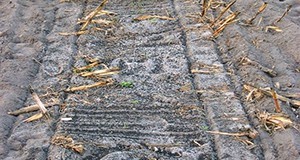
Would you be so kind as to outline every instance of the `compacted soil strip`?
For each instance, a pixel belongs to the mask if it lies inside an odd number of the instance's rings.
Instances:
[[[55,117],[59,112],[53,113],[53,119],[46,121],[40,121],[29,123],[23,123],[22,121],[34,113],[23,115],[16,117],[7,114],[7,112],[12,111],[25,105],[30,105],[35,104],[29,93],[29,84],[39,96],[40,95],[42,102],[47,103],[55,100],[59,103],[64,101],[64,94],[57,93],[64,88],[67,88],[68,80],[71,70],[72,59],[76,53],[76,47],[74,41],[77,37],[64,37],[57,34],[60,32],[76,32],[74,23],[81,15],[84,4],[78,2],[78,4],[42,1],[22,1],[0,2],[4,12],[2,18],[3,27],[0,31],[5,31],[1,34],[2,48],[0,66],[1,74],[0,78],[1,94],[0,100],[1,116],[1,144],[0,153],[1,159],[37,159],[47,159],[50,144],[49,142],[55,127]],[[55,106],[58,112],[59,106]],[[51,115],[54,109],[51,109]]]
[[[247,116],[239,99],[235,94],[232,88],[234,87],[230,80],[229,73],[224,66],[222,60],[219,56],[216,45],[210,38],[212,35],[207,24],[201,22],[202,27],[198,28],[199,22],[194,18],[194,22],[187,20],[186,16],[201,12],[199,6],[183,1],[175,1],[176,8],[179,12],[180,21],[186,30],[185,30],[187,49],[187,54],[191,64],[191,70],[194,74],[195,89],[200,93],[199,97],[206,112],[207,118],[211,126],[211,130],[232,133],[236,133],[249,130],[253,127],[249,123]],[[260,159],[263,157],[259,146],[252,150],[247,149],[246,145],[238,141],[232,137],[221,135],[215,135],[214,140],[216,147],[217,154],[219,159]],[[196,71],[204,71],[200,73]]]

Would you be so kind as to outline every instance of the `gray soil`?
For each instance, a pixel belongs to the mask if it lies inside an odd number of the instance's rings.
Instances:
[[[239,20],[229,26],[215,39],[211,39],[212,33],[206,22],[188,15],[199,14],[202,10],[202,2],[182,0],[111,0],[104,8],[118,15],[104,17],[115,22],[114,26],[82,35],[60,36],[59,32],[74,32],[79,30],[80,26],[76,24],[77,20],[89,14],[101,2],[91,0],[66,2],[42,0],[13,0],[0,2],[0,142],[0,159],[13,160],[22,159],[101,159],[105,160],[116,159],[184,159],[188,160],[199,159],[261,159],[272,160],[283,159],[296,160],[300,158],[300,144],[299,119],[300,111],[296,106],[279,101],[283,111],[293,122],[295,126],[269,133],[262,127],[255,114],[258,110],[274,113],[274,103],[271,97],[265,96],[252,102],[246,101],[247,92],[242,88],[244,84],[254,84],[260,87],[272,87],[281,95],[294,94],[299,101],[300,89],[300,56],[299,52],[300,40],[300,2],[296,0],[276,1],[266,0],[268,5],[265,11],[256,18],[251,26],[247,26],[242,23],[254,16],[263,1],[255,0],[239,0],[232,6],[231,11],[240,11]],[[115,84],[89,89],[85,91],[65,92],[70,87],[96,83],[96,79],[83,78],[73,73],[72,68],[88,65],[87,58],[98,58],[109,67],[120,67],[120,73],[112,76]],[[29,92],[30,85],[45,104],[56,99],[60,104],[50,107],[51,119],[42,119],[28,123],[22,121],[35,113],[23,114],[15,117],[6,113],[35,103]],[[244,137],[253,142],[255,146],[247,146],[235,137],[216,134],[211,134],[205,131],[219,131],[233,133],[246,131],[250,129],[258,130],[258,136],[254,140]],[[52,138],[61,135],[73,137],[74,142],[84,145],[84,152],[80,154],[68,148],[50,143]],[[270,25],[283,14],[288,5],[292,5],[292,10],[277,24],[284,32],[264,31],[263,27]],[[240,63],[243,57],[247,57],[265,67],[273,69],[277,74],[272,76],[259,67],[254,65],[244,65]],[[177,20],[166,20],[156,19],[141,21],[133,20],[140,15],[169,15]],[[208,10],[208,15],[217,17],[220,10]],[[120,86],[120,82],[132,82],[133,86],[128,88]],[[192,71],[197,69],[208,71],[197,73]],[[61,120],[70,117],[70,121]]]

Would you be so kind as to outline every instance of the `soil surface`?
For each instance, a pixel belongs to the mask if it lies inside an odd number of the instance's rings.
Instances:
[[[245,88],[245,84],[259,88],[272,87],[278,94],[293,100],[300,100],[300,2],[296,0],[259,1],[255,0],[238,0],[222,18],[235,11],[239,11],[238,19],[230,24],[216,37],[212,37],[217,27],[210,26],[212,19],[216,18],[229,2],[213,4],[212,9],[207,10],[206,17],[201,17],[202,1],[184,0],[110,0],[103,9],[116,13],[102,16],[103,19],[113,21],[113,25],[103,25],[91,24],[86,28],[91,32],[80,35],[60,35],[61,32],[77,32],[82,27],[76,21],[86,16],[96,8],[100,2],[95,0],[78,1],[18,0],[0,1],[0,123],[0,159],[11,160],[22,159],[104,159],[184,159],[188,160],[199,159],[261,159],[272,160],[283,159],[296,160],[300,158],[299,106],[291,101],[279,101],[282,111],[293,123],[283,129],[268,131],[256,115],[262,113],[275,114],[275,106],[273,97],[253,89],[253,96]],[[83,85],[89,85],[99,82],[98,78],[87,78],[79,75],[72,69],[89,65],[88,60],[96,58],[103,64],[97,69],[120,68],[120,73],[111,75],[110,84],[80,91],[66,92],[70,88]],[[48,107],[51,117],[27,123],[25,119],[37,113],[33,112],[14,116],[7,113],[36,103],[29,91],[30,87],[37,93],[43,103],[57,103]],[[216,131],[230,133],[257,133],[253,136],[233,136],[214,134],[208,131]],[[140,21],[135,18],[142,15],[155,15],[171,17],[175,19],[166,19],[154,18]],[[266,9],[255,18],[251,23],[247,23],[258,11],[263,2],[268,2]],[[283,14],[290,4],[292,9],[279,21],[275,23]],[[266,31],[266,26],[277,26],[281,31],[272,28]],[[57,142],[57,137],[65,137],[64,142]]]

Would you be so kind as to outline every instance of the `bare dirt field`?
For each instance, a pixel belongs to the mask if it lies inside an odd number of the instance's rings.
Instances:
[[[230,1],[202,0],[116,0],[103,1],[83,0],[12,0],[0,2],[0,142],[0,159],[11,160],[56,159],[101,159],[105,160],[136,159],[154,160],[171,159],[193,160],[200,159],[243,159],[274,160],[281,159],[296,160],[300,159],[300,57],[299,51],[300,41],[300,0],[234,0]],[[13,111],[35,104],[35,110],[27,113],[18,113]],[[44,105],[48,109],[44,114],[40,108]]]

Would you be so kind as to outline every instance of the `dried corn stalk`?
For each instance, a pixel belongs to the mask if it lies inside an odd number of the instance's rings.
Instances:
[[[97,87],[105,86],[113,84],[113,82],[114,82],[112,78],[110,78],[108,79],[94,83],[95,84],[85,85],[75,87],[71,87],[71,88],[65,90],[66,92],[70,92],[81,91]]]
[[[276,91],[274,91],[271,87],[271,90],[270,91],[274,100],[275,106],[275,110],[278,114],[279,113],[281,112],[281,108],[279,104]]]
[[[266,67],[257,62],[252,60],[247,57],[243,57],[240,62],[240,64],[245,65],[250,65],[254,66],[258,68],[264,72],[268,74],[273,77],[277,76],[277,72],[272,69]]]
[[[36,104],[34,105],[29,106],[16,110],[17,111],[8,112],[8,114],[12,115],[17,116],[24,113],[27,113],[39,110],[39,106]],[[54,103],[50,103],[44,104],[45,107],[49,107],[60,104],[57,102],[52,102]]]
[[[89,33],[91,31],[85,30],[84,31],[72,32],[60,32],[59,35],[65,36],[74,35],[78,35],[76,36]]]
[[[101,11],[108,1],[109,0],[103,0],[103,2],[92,12],[87,16],[83,19],[86,21],[83,25],[80,30],[81,31],[85,30],[85,29],[95,16]]]
[[[287,127],[292,126],[293,122],[286,115],[277,113],[272,114],[267,112],[258,112],[256,116],[265,128],[267,131],[271,132],[275,131],[279,129],[285,129]]]
[[[113,21],[106,20],[102,19],[97,19],[95,20],[91,20],[91,23],[99,24],[104,25],[112,25],[113,23]],[[86,23],[86,20],[79,20],[77,23],[79,24]]]
[[[216,131],[205,131],[212,134],[224,135],[229,136],[234,136],[236,140],[240,141],[241,142],[247,146],[252,147],[250,148],[255,147],[255,144],[254,143],[250,141],[251,139],[255,139],[258,135],[258,132],[257,131],[253,129],[249,129],[248,131],[242,132],[232,133]],[[248,137],[243,137],[246,136]],[[250,138],[250,140],[249,139],[247,138]]]
[[[246,101],[251,102],[255,100],[258,100],[262,98],[264,94],[258,89],[256,88],[254,88],[248,85],[244,85],[243,87],[248,91],[249,91],[249,93],[246,97]]]
[[[210,7],[211,5],[211,1],[213,0],[203,0],[202,4],[203,2],[202,7],[202,11],[201,16],[204,17],[205,16],[207,11]]]
[[[43,117],[43,113],[38,113],[24,120],[23,122],[31,122],[39,119]]]
[[[73,72],[77,73],[90,69],[98,66],[99,64],[100,66],[100,61],[94,61],[96,62],[92,62],[92,63],[82,67],[80,67],[73,69]]]
[[[272,30],[278,32],[282,32],[284,31],[277,26],[266,26],[265,28],[265,32],[269,32],[267,31]]]
[[[254,139],[258,136],[258,132],[256,130],[252,129],[249,130],[245,132],[231,133],[226,132],[214,131],[205,131],[212,134],[226,135],[229,136],[235,136],[239,137],[243,136],[247,136],[252,139]]]
[[[155,18],[165,20],[175,20],[175,18],[164,16],[150,15],[142,15],[137,17],[133,19],[139,21],[147,20]]]
[[[254,16],[248,20],[247,19],[247,24],[251,24],[253,21],[254,19],[255,21],[256,17],[264,11],[268,4],[265,2],[264,3],[258,10]]]
[[[51,141],[51,144],[56,145],[58,145],[68,149],[72,149],[74,151],[78,153],[83,154],[84,150],[84,146],[83,145],[79,143],[75,143],[73,139],[71,139],[73,138],[69,136],[57,135],[59,136],[54,136]]]
[[[48,118],[50,118],[50,113],[49,115],[48,111],[45,106],[41,101],[37,94],[36,94],[32,88],[30,88],[30,92],[33,98],[37,104],[39,108],[43,115],[47,117]]]
[[[270,96],[272,96],[272,91],[271,93],[270,88],[265,88],[257,87],[253,85],[249,84],[244,84],[244,88],[248,90],[249,91],[253,90],[251,89],[256,89],[263,93],[264,94]],[[277,99],[291,104],[295,107],[299,108],[300,106],[300,101],[298,100],[291,99],[283,96],[279,94],[275,95],[277,96]]]
[[[199,66],[191,67],[194,69],[191,69],[191,73],[195,73],[206,74],[211,74],[220,72],[220,66],[214,65],[202,64],[197,65]]]
[[[292,6],[293,5],[289,5],[286,10],[281,17],[277,19],[274,23],[275,24],[281,21],[283,18],[284,17],[287,15],[290,10]]]
[[[225,13],[229,10],[229,8],[237,1],[235,0],[232,1],[221,11],[219,15],[210,25],[212,28],[215,24],[215,22],[217,22],[224,14]]]
[[[95,76],[106,76],[115,74],[119,73],[120,69],[116,67],[114,68],[110,68],[98,70],[91,72],[83,72],[79,74],[84,77]]]
[[[239,12],[235,12],[233,13],[228,16],[222,21],[220,23],[219,27],[214,31],[213,36],[214,37],[216,38],[225,28],[225,27],[234,22],[235,22],[236,17],[241,13]]]

